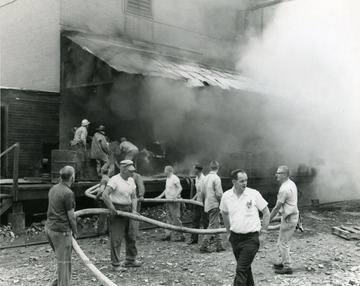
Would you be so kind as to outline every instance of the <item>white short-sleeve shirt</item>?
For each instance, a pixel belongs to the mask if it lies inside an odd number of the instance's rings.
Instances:
[[[289,215],[291,214],[295,214],[299,213],[298,206],[298,199],[297,188],[295,184],[292,180],[289,179],[282,183],[282,184],[279,190],[278,197],[279,198],[277,198],[279,202],[284,203],[283,204],[280,210],[283,215],[285,218]]]
[[[119,174],[114,176],[109,180],[109,181],[107,185],[108,186],[112,188],[112,192],[110,193],[110,197],[113,202],[113,203],[121,205],[130,205],[132,202],[132,197],[136,190],[136,186],[134,181],[131,177],[126,180],[124,180]]]
[[[256,189],[246,188],[241,196],[238,198],[234,192],[234,187],[224,193],[220,205],[220,210],[229,214],[230,224],[230,230],[236,233],[246,234],[247,233],[260,231],[261,227],[261,222],[259,216],[259,210],[262,211],[268,204],[267,202]]]
[[[180,180],[177,176],[173,174],[171,177],[166,179],[165,197],[168,199],[175,199],[177,198],[176,195],[178,191],[177,185],[180,184]]]

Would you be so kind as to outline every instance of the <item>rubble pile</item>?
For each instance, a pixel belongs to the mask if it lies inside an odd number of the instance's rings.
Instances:
[[[161,205],[149,207],[141,211],[141,215],[146,217],[149,218],[163,222],[166,222],[166,207],[164,203],[163,205]],[[181,208],[181,219],[184,221],[191,221],[192,217],[192,211],[190,207],[183,204]]]
[[[5,238],[15,238],[15,234],[13,233],[11,224],[10,223],[7,225],[1,225],[0,228],[0,240],[3,240]]]

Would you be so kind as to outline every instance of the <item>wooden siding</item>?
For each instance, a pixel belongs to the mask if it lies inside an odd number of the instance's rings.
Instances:
[[[20,177],[33,176],[36,174],[36,168],[43,156],[43,147],[44,143],[59,143],[59,95],[56,93],[51,93],[35,91],[28,91],[9,89],[1,89],[1,106],[8,106],[8,119],[7,126],[8,132],[7,136],[8,140],[7,145],[8,147],[17,142],[21,143],[20,156]],[[8,163],[7,173],[8,177],[12,177],[12,153],[7,157]]]

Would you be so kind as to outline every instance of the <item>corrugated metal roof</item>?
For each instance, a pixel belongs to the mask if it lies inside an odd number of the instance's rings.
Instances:
[[[267,94],[273,94],[270,88],[260,84],[254,80],[243,76],[235,72],[209,67],[192,62],[158,54],[154,52],[141,50],[117,41],[113,39],[104,39],[98,36],[79,34],[66,36],[72,41],[87,51],[105,62],[117,71],[133,74],[141,74],[145,76],[155,76],[179,80],[183,80],[190,87],[198,87],[208,85],[218,86],[223,89],[235,89]]]

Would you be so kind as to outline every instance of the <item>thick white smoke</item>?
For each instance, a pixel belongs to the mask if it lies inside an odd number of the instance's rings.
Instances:
[[[300,160],[306,161],[317,167],[319,172],[316,187],[318,194],[312,194],[318,196],[322,202],[329,201],[360,198],[360,184],[357,177],[360,173],[360,18],[360,2],[356,0],[295,0],[279,4],[273,21],[265,27],[261,38],[250,38],[248,45],[241,50],[241,59],[237,66],[243,73],[261,82],[276,87],[283,98],[282,103],[268,103],[264,116],[269,118],[269,126],[274,140],[285,153],[288,162]]]

